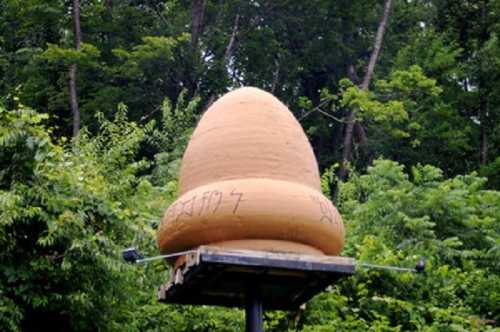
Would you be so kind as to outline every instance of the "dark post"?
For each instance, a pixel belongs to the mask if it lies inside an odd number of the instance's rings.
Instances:
[[[262,298],[260,290],[256,287],[252,288],[254,289],[248,288],[246,295],[246,303],[245,307],[246,321],[246,332],[263,332],[263,307]]]

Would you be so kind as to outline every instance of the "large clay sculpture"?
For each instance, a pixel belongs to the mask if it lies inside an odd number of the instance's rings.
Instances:
[[[194,132],[183,157],[180,178],[180,197],[167,209],[157,233],[158,245],[162,255],[196,248],[201,245],[210,245],[235,249],[244,249],[322,255],[338,255],[342,249],[344,242],[344,230],[342,220],[337,210],[321,192],[318,166],[310,144],[299,123],[285,105],[272,95],[256,88],[246,87],[228,93],[215,102],[204,114]]]

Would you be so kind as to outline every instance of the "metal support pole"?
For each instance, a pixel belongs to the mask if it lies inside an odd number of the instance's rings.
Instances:
[[[263,332],[263,307],[262,298],[260,290],[256,286],[252,289],[248,288],[246,295],[246,303],[245,307],[246,321],[246,332]]]

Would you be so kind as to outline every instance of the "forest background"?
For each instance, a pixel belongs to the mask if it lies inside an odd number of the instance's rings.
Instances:
[[[266,331],[331,331],[342,330],[405,331],[493,331],[500,325],[500,0],[276,0],[272,1],[162,0],[0,0],[0,330],[5,331],[129,331],[243,331],[243,312],[233,309],[163,305],[156,302],[156,287],[166,280],[169,271],[163,261],[135,267],[122,262],[119,251],[133,244],[149,255],[156,255],[155,230],[164,210],[176,197],[179,164],[188,139],[204,110],[220,95],[239,86],[255,86],[267,90],[286,103],[306,131],[318,159],[324,192],[336,202],[347,228],[347,243],[343,254],[365,262],[413,267],[420,256],[426,257],[429,266],[423,275],[382,271],[360,271],[326,290],[297,312],[267,312],[265,319]]]

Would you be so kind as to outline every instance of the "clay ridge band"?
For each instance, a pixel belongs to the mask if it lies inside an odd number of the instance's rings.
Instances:
[[[338,255],[343,245],[344,229],[341,217],[331,202],[318,191],[304,185],[286,181],[261,178],[246,178],[212,183],[189,191],[176,200],[167,210],[162,220],[157,238],[158,244],[162,254],[185,250],[212,243],[225,241],[255,239],[280,240],[300,243],[314,247],[328,255]]]

